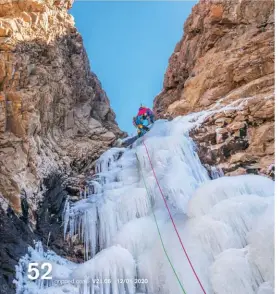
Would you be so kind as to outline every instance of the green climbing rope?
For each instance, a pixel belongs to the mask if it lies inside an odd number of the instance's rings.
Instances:
[[[157,219],[154,212],[152,205],[151,204],[151,208],[152,214],[154,218],[158,233],[162,246],[164,252],[171,267],[173,271],[174,275],[175,275],[182,290],[184,294],[186,294],[186,292],[182,284],[174,267],[166,250],[162,237],[158,224]],[[146,183],[141,166],[137,153],[135,153],[139,166],[139,168],[143,181],[147,194],[151,203],[151,197],[147,186]]]

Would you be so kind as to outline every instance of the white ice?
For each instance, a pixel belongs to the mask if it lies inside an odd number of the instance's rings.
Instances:
[[[155,179],[144,144],[146,144],[154,170],[188,255],[207,294],[267,294],[274,293],[274,242],[273,238],[274,218],[274,182],[268,178],[254,175],[226,177],[219,170],[213,169],[212,181],[199,160],[194,143],[188,134],[189,130],[207,117],[210,113],[202,112],[183,117],[179,117],[169,122],[164,120],[157,121],[146,135],[135,142],[131,148],[113,148],[104,153],[99,159],[96,165],[96,174],[89,184],[92,188],[91,195],[73,204],[67,203],[64,216],[65,234],[70,238],[78,238],[85,243],[85,262],[79,265],[64,261],[57,266],[54,275],[63,280],[63,276],[59,277],[59,271],[64,273],[67,280],[84,280],[80,286],[75,283],[65,285],[41,284],[26,280],[26,266],[30,260],[41,260],[44,253],[22,258],[17,277],[17,293],[76,293],[129,294],[137,293],[160,294],[176,294],[183,293],[164,252],[152,212],[154,212],[165,248],[180,280],[187,294],[199,294],[203,293],[181,247]],[[50,261],[56,264],[57,256]],[[97,280],[103,283],[91,283]],[[30,292],[21,292],[26,288]],[[143,183],[145,179],[147,190]]]

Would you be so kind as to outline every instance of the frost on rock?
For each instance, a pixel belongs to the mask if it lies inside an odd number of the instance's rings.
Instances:
[[[89,294],[93,293],[108,294],[176,294],[183,293],[166,256],[159,237],[160,233],[166,251],[187,294],[202,294],[202,290],[194,275],[182,249],[155,179],[154,170],[188,255],[207,294],[267,294],[274,293],[274,244],[273,236],[274,220],[274,182],[266,177],[250,175],[226,177],[219,171],[211,170],[215,173],[212,180],[198,158],[194,143],[188,135],[189,130],[200,123],[209,114],[202,112],[182,117],[178,117],[170,122],[163,120],[157,121],[146,135],[134,142],[131,148],[112,148],[103,154],[96,163],[96,173],[89,183],[89,191],[82,200],[74,203],[67,203],[64,215],[64,234],[70,238],[79,238],[84,244],[85,249],[84,264],[77,264],[57,261],[57,256],[50,261],[59,265],[54,273],[57,280],[61,271],[64,275],[59,278],[74,282],[64,285],[27,281],[26,274],[26,265],[29,260],[43,260],[45,253],[32,253],[27,260],[23,258],[17,270],[17,293],[72,293]],[[150,164],[145,144],[151,160]],[[84,281],[77,285],[74,281]],[[156,225],[153,212],[157,221]]]
[[[41,241],[35,244],[34,248],[30,247],[28,249],[28,253],[20,259],[19,263],[16,267],[16,278],[14,282],[16,285],[16,294],[36,294],[41,293],[45,294],[56,293],[68,293],[75,294],[79,293],[77,288],[74,284],[70,283],[70,275],[72,271],[77,265],[69,261],[58,256],[52,250],[44,251]],[[34,275],[34,271],[29,272],[29,267],[33,264],[32,268],[36,267],[40,274],[38,278],[34,280],[29,279],[28,274]],[[41,279],[42,276],[47,273],[49,266],[42,266],[45,264],[50,264],[51,268],[50,273],[45,277],[51,277],[51,279]]]

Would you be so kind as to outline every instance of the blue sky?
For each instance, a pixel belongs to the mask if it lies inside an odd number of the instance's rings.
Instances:
[[[111,102],[112,107],[116,114],[116,119],[121,129],[133,134],[132,117],[136,115],[140,102],[152,108],[154,98],[162,89],[164,74],[168,64],[168,60],[172,53],[177,42],[181,39],[183,31],[183,25],[193,6],[197,2],[191,1],[163,2],[155,1],[151,2],[117,1],[110,2],[106,1],[75,1],[70,13],[74,16],[77,28],[82,35],[89,58],[92,71],[96,73]]]

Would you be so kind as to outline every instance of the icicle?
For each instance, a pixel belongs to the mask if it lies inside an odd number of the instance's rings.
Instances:
[[[105,172],[113,169],[115,161],[116,161],[125,150],[125,148],[111,148],[101,156],[98,160],[96,164],[96,173]]]
[[[43,293],[47,294],[56,293],[66,293],[61,290],[65,288],[61,281],[70,281],[70,274],[76,266],[75,264],[56,255],[53,251],[49,250],[45,252],[41,242],[37,242],[35,245],[35,250],[31,247],[28,248],[28,253],[20,259],[19,263],[16,267],[16,279],[13,281],[16,285],[16,293],[19,294],[39,294]],[[39,270],[40,274],[37,280],[30,280],[27,276],[29,265],[31,263],[37,263],[38,265],[36,268]],[[45,272],[40,267],[44,264],[51,264],[52,268],[49,274],[52,278],[51,280],[44,280],[40,278]],[[78,294],[76,285],[68,285],[67,288],[70,289],[70,293],[74,294]],[[57,291],[57,287],[54,285],[60,285],[56,281],[60,281],[61,288]]]
[[[94,257],[94,258],[77,267],[78,268],[72,272],[72,277],[77,280],[86,278],[88,283],[80,286],[80,290],[87,291],[90,287],[97,286],[101,292],[98,293],[125,294],[134,294],[135,292],[134,280],[136,272],[135,271],[135,262],[131,254],[125,249],[119,246],[112,246],[111,248],[105,249]],[[109,288],[112,291],[107,292]]]
[[[68,199],[65,204],[63,215],[64,231],[64,238],[65,240],[67,230],[68,228],[70,216],[70,205],[68,201]]]
[[[274,251],[273,228],[274,182],[265,177],[252,175],[229,177],[222,176],[212,181],[198,158],[195,144],[188,135],[189,130],[208,116],[209,112],[201,112],[182,117],[178,117],[170,122],[163,120],[157,121],[151,130],[144,137],[152,163],[152,168],[141,139],[137,140],[131,149],[113,148],[104,153],[96,163],[96,174],[88,182],[88,186],[82,195],[83,199],[72,204],[66,202],[64,212],[64,235],[73,238],[77,238],[83,243],[86,262],[79,264],[71,263],[48,251],[44,252],[41,244],[37,244],[35,249],[29,248],[28,254],[21,259],[16,269],[16,280],[17,294],[50,294],[54,293],[89,294],[136,294],[151,293],[160,294],[181,293],[179,283],[165,255],[151,211],[155,213],[164,247],[187,293],[203,294],[182,249],[154,176],[154,170],[183,243],[197,273],[208,294],[272,294],[274,287],[274,270],[273,265]],[[54,265],[52,282],[33,282],[27,279],[27,265],[33,261],[41,263],[47,259]],[[53,281],[64,280],[81,282],[54,286]],[[143,173],[150,196],[147,194],[141,176]],[[222,173],[212,168],[214,177],[218,177]],[[143,282],[135,284],[133,279],[138,279]],[[140,162],[140,173],[136,154]],[[236,108],[236,104],[226,108]],[[219,111],[214,109],[209,113]]]
[[[143,217],[131,221],[126,224],[119,232],[115,237],[113,241],[114,244],[119,244],[126,249],[136,258],[146,250],[146,249],[151,247],[153,243],[156,239],[157,233],[155,224],[153,218],[149,217]]]
[[[211,175],[212,179],[216,179],[224,176],[224,174],[223,170],[219,167],[212,166],[210,171],[211,173]]]

